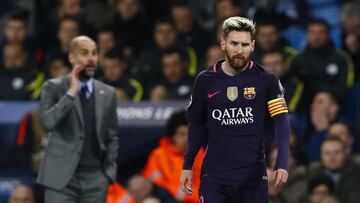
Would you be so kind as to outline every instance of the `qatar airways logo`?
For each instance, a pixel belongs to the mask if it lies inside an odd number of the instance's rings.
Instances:
[[[251,107],[246,107],[244,108],[229,108],[222,110],[218,109],[214,109],[212,112],[212,116],[214,120],[215,119],[219,121],[221,121],[221,125],[236,125],[253,123],[254,122],[254,118]]]

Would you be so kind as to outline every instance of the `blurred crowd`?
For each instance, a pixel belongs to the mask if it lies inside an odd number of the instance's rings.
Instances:
[[[253,60],[273,72],[279,79],[285,90],[285,97],[290,111],[292,131],[291,142],[290,176],[287,185],[279,191],[270,184],[269,191],[272,203],[295,203],[299,202],[322,203],[338,202],[347,203],[360,203],[360,169],[360,7],[360,1],[354,0],[261,0],[257,1],[235,0],[97,0],[1,0],[0,13],[0,100],[39,100],[42,83],[47,79],[67,74],[72,70],[67,58],[70,40],[79,35],[88,35],[96,41],[98,46],[99,62],[96,78],[116,88],[118,101],[128,101],[137,102],[147,100],[155,102],[170,100],[189,100],[195,74],[225,58],[219,46],[222,21],[231,16],[244,16],[254,19],[257,25],[256,44]],[[108,193],[129,195],[129,202],[164,202],[167,196],[173,201],[196,202],[190,199],[184,200],[184,194],[177,194],[179,187],[172,187],[177,184],[181,164],[175,165],[179,168],[166,169],[174,172],[159,171],[163,174],[173,174],[165,180],[173,179],[175,183],[168,184],[156,179],[156,170],[147,165],[141,175],[130,179],[128,184],[112,186]],[[26,146],[25,152],[32,155],[30,166],[36,171],[42,156],[45,132],[39,124],[39,115],[35,112],[25,116],[19,127],[31,131],[33,144],[29,147],[24,139],[18,138],[18,146]],[[176,142],[170,141],[176,133],[176,128],[160,141],[159,148],[165,147],[153,156],[167,157],[171,155],[178,156],[184,149],[170,146]],[[268,163],[270,169],[273,165],[275,149],[269,150]],[[15,191],[29,195],[29,187],[21,184]],[[164,167],[175,160],[163,160]],[[11,160],[0,164],[5,167]],[[148,194],[137,194],[147,190]],[[118,197],[112,197],[116,203]],[[151,163],[150,156],[147,164]]]

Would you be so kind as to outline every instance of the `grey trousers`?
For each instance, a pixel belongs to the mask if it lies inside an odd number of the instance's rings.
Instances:
[[[106,199],[107,189],[109,184],[109,180],[102,171],[97,171],[93,172],[76,172],[64,189],[60,190],[57,190],[49,188],[45,188],[45,203],[106,203]]]

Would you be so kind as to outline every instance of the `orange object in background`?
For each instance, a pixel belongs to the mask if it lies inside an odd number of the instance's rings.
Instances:
[[[122,186],[117,182],[116,183],[109,185],[108,189],[107,198],[107,203],[120,203],[118,202],[125,203],[135,203],[135,202],[127,190],[127,189]]]
[[[147,163],[141,174],[151,179],[156,185],[163,187],[169,191],[178,201],[185,203],[197,203],[199,196],[198,192],[200,185],[200,181],[201,167],[203,159],[204,153],[204,149],[200,150],[195,159],[193,167],[193,193],[190,197],[184,193],[181,188],[180,181],[184,159],[184,154],[180,152],[172,145],[169,137],[165,137],[161,139],[159,147],[154,149],[149,156]]]

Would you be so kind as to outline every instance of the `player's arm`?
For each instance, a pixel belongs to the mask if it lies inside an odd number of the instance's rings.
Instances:
[[[192,193],[192,181],[193,175],[192,168],[195,158],[197,154],[200,149],[204,144],[206,136],[206,121],[207,117],[206,102],[202,89],[201,84],[201,79],[199,75],[195,81],[191,98],[190,104],[187,111],[187,118],[189,122],[188,127],[188,146],[185,155],[182,174],[180,178],[181,185],[183,190],[186,194],[191,195]]]
[[[269,113],[273,120],[276,134],[276,139],[278,150],[278,152],[274,170],[274,175],[273,179],[276,187],[280,187],[282,185],[287,181],[288,175],[289,146],[290,125],[288,115],[288,109],[284,98],[284,94],[283,89],[280,82],[275,76],[269,76],[267,96],[267,104]]]
[[[66,94],[57,101],[56,98],[57,97],[56,93],[58,88],[55,84],[50,81],[48,81],[43,85],[41,94],[40,105],[40,110],[42,123],[47,130],[52,130],[58,126],[58,125],[67,114],[70,110],[74,104],[74,98],[80,89],[78,81],[79,72],[85,67],[80,65],[76,65],[73,69],[70,75],[71,77],[70,84],[70,88],[67,94]]]

